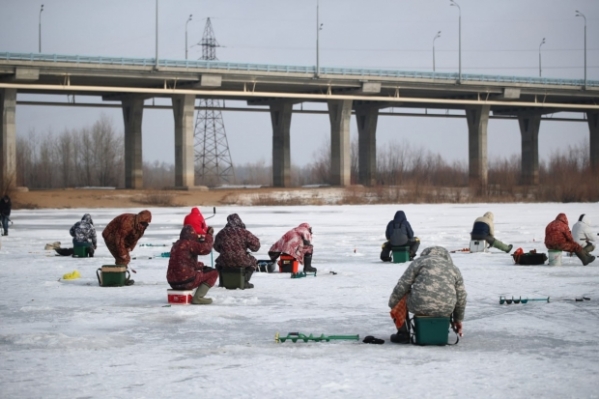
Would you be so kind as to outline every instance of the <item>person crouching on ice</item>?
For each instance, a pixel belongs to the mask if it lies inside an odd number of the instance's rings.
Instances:
[[[490,246],[498,249],[507,253],[509,253],[514,246],[512,244],[508,245],[498,240],[494,236],[494,216],[492,212],[486,212],[483,216],[476,219],[475,220],[471,234],[471,240],[483,240],[487,242]]]
[[[203,262],[198,262],[198,255],[206,255],[211,252],[213,244],[213,228],[209,227],[202,241],[198,240],[198,236],[194,229],[191,225],[186,225],[181,229],[180,238],[173,246],[170,252],[168,268],[166,276],[168,282],[172,289],[177,290],[191,290],[197,288],[192,300],[192,304],[211,304],[213,299],[204,297],[212,286],[213,287],[218,277],[218,271],[210,267],[204,266]]]
[[[449,253],[444,247],[434,246],[423,250],[420,257],[407,268],[393,290],[388,304],[391,309],[390,313],[398,331],[390,337],[391,342],[398,343],[410,343],[410,338],[408,324],[408,311],[418,316],[445,317],[452,317],[452,327],[458,335],[462,337],[462,322],[464,318],[467,294],[465,288],[463,279],[460,271],[453,263]]]
[[[143,235],[148,226],[152,218],[151,212],[147,210],[143,210],[137,214],[132,214],[128,213],[120,215],[113,219],[105,228],[102,233],[106,245],[112,255],[114,256],[116,265],[128,266],[131,260],[130,253],[135,247],[138,241]],[[135,280],[127,280],[126,285],[132,285]]]
[[[569,228],[568,219],[564,213],[559,213],[555,220],[551,222],[546,226],[545,237],[545,244],[548,249],[575,253],[585,266],[594,261],[595,257],[586,252],[581,245],[575,242]]]
[[[260,248],[260,240],[249,231],[238,215],[235,213],[227,216],[227,225],[216,235],[214,242],[214,249],[220,254],[215,261],[217,270],[222,271],[241,268],[245,268],[245,289],[254,288],[253,284],[249,283],[251,277],[254,271],[257,267],[257,260],[248,251],[257,252]]]
[[[83,215],[81,220],[73,225],[70,230],[70,234],[73,238],[72,240],[74,247],[87,247],[89,256],[92,257],[94,256],[95,249],[97,249],[97,241],[96,230],[94,226],[92,218],[90,214],[87,213]]]
[[[411,261],[415,258],[420,242],[418,238],[414,236],[414,232],[403,211],[397,211],[393,219],[387,225],[385,235],[388,241],[383,244],[380,259],[385,262],[389,262],[392,260],[391,256],[391,252],[394,247],[409,246],[409,256]]]
[[[318,270],[311,266],[313,252],[312,237],[312,227],[307,223],[301,223],[298,227],[294,228],[283,235],[270,249],[268,254],[273,262],[282,254],[290,255],[303,265],[303,272],[315,272]]]

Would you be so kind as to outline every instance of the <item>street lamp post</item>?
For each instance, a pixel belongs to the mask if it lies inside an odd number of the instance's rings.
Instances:
[[[322,31],[323,24],[319,22],[319,3],[317,0],[316,26],[317,30],[316,43],[316,77],[320,77],[319,56],[319,33],[321,29]]]
[[[545,38],[543,38],[539,46],[539,77],[542,77],[542,69],[541,52],[541,47],[544,43],[545,45]]]
[[[38,50],[40,54],[42,50],[41,27],[41,17],[44,7],[44,5],[42,4],[39,12],[39,16],[38,35]]]
[[[158,55],[158,36],[159,38],[158,31],[158,18],[159,4],[159,0],[156,0],[156,8],[155,35],[155,69],[158,69],[159,62]]]
[[[441,33],[441,31],[438,31],[438,32],[434,38],[433,41],[433,72],[435,72],[435,40],[440,37]]]
[[[188,57],[188,32],[187,27],[188,29],[188,24],[192,19],[192,14],[190,14],[187,21],[186,20],[185,29],[185,58],[187,61]]]
[[[587,38],[586,40],[587,34],[586,36],[587,28],[587,23],[585,15],[577,10],[575,16],[578,17],[582,17],[584,20],[584,86],[586,89],[587,83]]]
[[[459,77],[458,81],[460,84],[462,79],[461,64],[461,9],[459,5],[453,0],[450,0],[450,6],[454,6],[458,8],[459,12]]]

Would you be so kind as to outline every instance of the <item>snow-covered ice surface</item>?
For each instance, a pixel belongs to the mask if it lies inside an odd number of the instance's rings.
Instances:
[[[452,254],[465,279],[468,296],[463,338],[457,346],[431,347],[392,344],[387,340],[394,329],[386,306],[390,292],[408,264],[383,264],[378,258],[386,224],[397,209],[404,209],[423,247],[440,245],[452,250],[467,247],[473,220],[490,209],[496,215],[496,237],[517,247],[546,252],[543,243],[545,225],[563,211],[573,224],[582,212],[599,221],[598,204],[449,204],[441,205],[254,207],[217,207],[217,215],[208,221],[218,230],[224,226],[226,215],[237,212],[263,245],[257,257],[265,259],[269,247],[288,229],[306,221],[313,225],[317,278],[290,279],[288,274],[254,274],[255,289],[234,291],[215,287],[207,294],[215,300],[211,306],[166,306],[166,258],[132,260],[136,283],[133,287],[99,288],[95,269],[113,262],[101,239],[95,259],[56,257],[43,246],[57,240],[70,247],[69,227],[89,210],[99,231],[115,216],[131,209],[15,211],[9,237],[2,237],[0,260],[0,398],[182,398],[186,397],[325,398],[457,397],[516,398],[599,398],[599,260],[584,268],[577,258],[563,257],[562,267],[515,266],[510,256],[493,249],[488,253]],[[175,241],[188,208],[152,209],[153,221],[140,243],[169,244]],[[386,340],[385,345],[370,345],[355,341],[274,343],[274,333],[285,335],[289,332],[373,335]],[[551,297],[551,303],[499,305],[499,296]],[[170,248],[138,246],[132,254],[140,258],[158,255]],[[81,279],[66,281],[60,278],[73,270],[81,271]],[[573,301],[586,294],[591,301]],[[210,255],[201,258],[210,265]]]

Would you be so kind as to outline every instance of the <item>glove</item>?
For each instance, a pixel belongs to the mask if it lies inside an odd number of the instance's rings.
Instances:
[[[212,235],[214,234],[214,228],[210,226],[208,226],[207,230],[207,234]]]

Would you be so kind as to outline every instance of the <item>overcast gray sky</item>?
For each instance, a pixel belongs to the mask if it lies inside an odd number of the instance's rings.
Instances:
[[[542,48],[543,77],[583,78],[583,19],[575,17],[575,10],[580,10],[587,18],[588,80],[599,80],[599,0],[458,0],[462,14],[462,73],[539,76],[539,45],[544,37],[546,41]],[[432,42],[437,31],[443,31],[435,43],[437,71],[458,72],[458,10],[447,0],[320,0],[320,20],[324,25],[320,38],[320,65],[432,71]],[[222,61],[295,65],[315,65],[316,0],[159,0],[159,58],[185,59],[185,24],[190,13],[194,15],[188,29],[190,59],[201,58],[200,41],[207,16],[211,18],[217,40],[223,47],[217,49],[217,58]],[[155,0],[0,0],[0,52],[38,52],[38,13],[42,3],[42,52],[51,54],[140,57],[153,58],[155,54]],[[377,131],[377,144],[407,141],[414,147],[424,147],[439,153],[448,161],[467,161],[467,127],[465,119],[398,117],[380,117]],[[122,112],[118,109],[17,106],[17,135],[24,138],[31,130],[41,134],[92,125],[103,113],[109,116],[118,131],[122,131]],[[272,133],[269,113],[228,112],[223,114],[233,162],[237,164],[262,160],[271,163]],[[145,110],[143,120],[143,161],[174,162],[173,111]],[[291,128],[292,164],[303,165],[310,161],[314,153],[329,140],[330,125],[327,115],[293,115]],[[579,122],[542,122],[539,143],[542,160],[553,151],[588,140],[588,124]],[[488,154],[490,159],[520,153],[520,136],[517,121],[491,120],[489,124]],[[357,138],[357,126],[352,119],[351,136]],[[306,104],[304,108],[319,108],[313,104]]]

